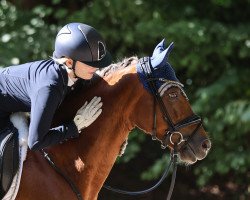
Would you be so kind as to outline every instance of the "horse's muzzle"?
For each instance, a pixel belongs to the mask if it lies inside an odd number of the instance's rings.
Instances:
[[[211,147],[211,142],[209,139],[205,138],[201,139],[203,138],[195,137],[197,138],[194,138],[187,143],[182,146],[179,150],[179,154],[181,161],[182,161],[188,164],[192,164],[196,162],[197,160],[201,160],[205,158],[207,155]]]

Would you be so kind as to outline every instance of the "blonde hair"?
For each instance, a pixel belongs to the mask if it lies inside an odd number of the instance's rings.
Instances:
[[[58,64],[59,64],[63,65],[67,67],[65,63],[66,63],[66,61],[70,58],[64,57],[60,58],[50,57]]]

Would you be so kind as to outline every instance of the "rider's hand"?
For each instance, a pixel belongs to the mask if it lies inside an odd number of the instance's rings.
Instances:
[[[87,127],[95,121],[101,113],[102,111],[101,107],[102,107],[101,97],[95,97],[89,102],[91,103],[85,102],[85,103],[77,112],[75,117],[74,118],[74,122],[76,125],[79,131]]]

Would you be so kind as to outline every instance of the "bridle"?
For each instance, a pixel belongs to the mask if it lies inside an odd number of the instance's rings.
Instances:
[[[164,150],[168,146],[172,148],[171,155],[171,159],[162,176],[158,182],[152,187],[148,189],[140,191],[127,191],[114,188],[104,185],[103,187],[114,192],[133,196],[138,195],[144,194],[152,191],[158,187],[163,181],[167,176],[172,165],[173,165],[173,170],[170,187],[167,198],[167,200],[170,200],[174,187],[177,169],[177,165],[178,149],[177,147],[184,143],[181,148],[189,144],[189,140],[197,133],[202,124],[202,120],[198,115],[194,114],[190,116],[175,124],[174,124],[170,115],[163,101],[159,91],[156,88],[156,81],[164,82],[167,84],[171,84],[180,88],[181,90],[182,85],[181,83],[174,81],[167,80],[163,78],[158,78],[154,77],[154,72],[153,74],[152,68],[149,57],[144,57],[139,60],[139,66],[143,72],[145,79],[141,81],[146,81],[148,87],[150,91],[154,98],[153,125],[153,130],[151,134],[153,140],[158,140],[161,142],[161,146]],[[157,138],[157,131],[156,122],[157,120],[156,107],[157,103],[160,108],[164,120],[169,127],[166,131],[162,139]],[[186,138],[184,138],[180,130],[185,127],[189,126],[194,124],[198,124],[197,125],[193,132]],[[168,144],[170,143],[173,147]]]
[[[139,60],[140,66],[142,69],[146,78],[147,83],[154,98],[154,121],[152,135],[152,139],[161,141],[162,145],[160,146],[164,149],[167,147],[169,142],[173,145],[175,144],[179,145],[183,142],[187,142],[195,135],[202,124],[202,120],[201,119],[198,115],[194,114],[184,119],[176,124],[175,125],[165,105],[159,92],[156,88],[155,81],[159,81],[164,82],[168,84],[172,84],[180,88],[183,85],[180,83],[175,81],[171,81],[163,78],[155,78],[153,74],[152,68],[149,59],[151,58],[147,57],[144,57]],[[158,139],[156,133],[156,103],[159,106],[163,116],[164,121],[166,122],[169,128],[166,130],[162,140]],[[180,131],[183,128],[191,125],[194,124],[198,124],[194,131],[192,133],[189,137],[185,139]],[[174,142],[173,136],[175,135],[179,136],[179,140],[180,141]]]
[[[190,116],[175,124],[174,124],[170,115],[165,105],[159,92],[156,87],[155,81],[159,81],[176,85],[174,86],[180,87],[182,83],[167,80],[163,78],[155,78],[152,69],[149,57],[144,57],[139,60],[139,64],[146,78],[145,82],[146,81],[150,90],[150,91],[154,98],[154,108],[153,117],[154,121],[153,124],[152,139],[161,141],[161,146],[164,150],[168,146],[172,148],[171,153],[171,157],[170,161],[163,174],[159,181],[152,187],[148,189],[140,191],[127,191],[118,189],[105,185],[103,187],[114,192],[134,196],[149,193],[158,187],[164,180],[167,176],[169,172],[172,165],[173,165],[173,170],[170,187],[167,198],[167,200],[170,200],[174,187],[177,169],[178,148],[183,142],[184,144],[178,150],[189,144],[189,140],[197,133],[202,124],[202,120],[198,115],[194,114]],[[79,190],[71,180],[56,166],[45,151],[41,149],[41,151],[45,158],[49,163],[65,180],[70,186],[77,196],[78,200],[83,200],[83,199]],[[156,107],[157,103],[163,115],[164,122],[165,121],[169,128],[166,130],[164,135],[162,139],[158,139],[156,132],[157,129],[156,124],[157,118],[156,111]],[[184,137],[180,130],[185,127],[189,126],[194,124],[198,124],[194,130],[188,137],[184,138]],[[168,144],[171,143],[172,147]]]

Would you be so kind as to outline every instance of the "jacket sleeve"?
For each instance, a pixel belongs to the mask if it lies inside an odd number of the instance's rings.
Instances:
[[[31,150],[38,150],[51,145],[59,143],[67,139],[72,138],[78,137],[79,135],[77,128],[73,122],[73,121],[51,129],[50,128],[55,112],[58,106],[62,99],[62,96],[58,90],[54,85],[49,87],[44,87],[39,90],[34,98],[34,102],[32,102],[31,107],[31,119],[30,124],[28,141],[28,145]]]

